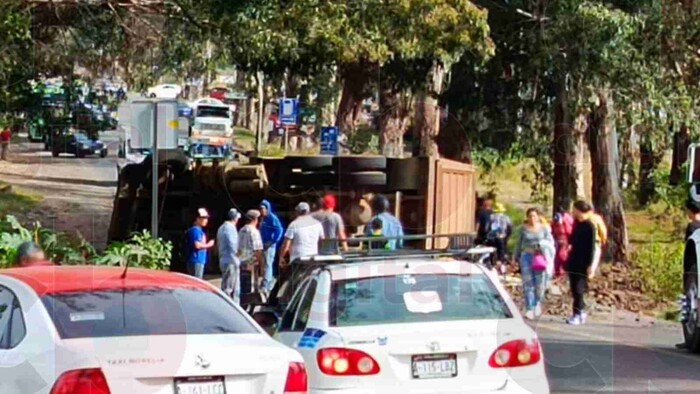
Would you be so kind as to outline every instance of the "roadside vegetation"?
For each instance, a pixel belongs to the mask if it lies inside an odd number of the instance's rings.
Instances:
[[[23,189],[20,189],[0,181],[0,217],[3,217],[8,214],[16,214],[25,212],[35,207],[41,200],[41,196],[35,193],[32,193]]]
[[[95,248],[78,233],[73,234],[59,232],[43,227],[38,221],[26,227],[19,222],[15,216],[7,215],[0,223],[0,268],[9,268],[16,262],[18,247],[24,242],[30,241],[35,243],[43,249],[48,259],[66,265],[75,265],[90,264],[114,266],[128,266],[155,269],[168,269],[172,256],[172,244],[161,239],[153,240],[149,232],[136,233],[126,242],[113,243],[102,253],[98,253]]]

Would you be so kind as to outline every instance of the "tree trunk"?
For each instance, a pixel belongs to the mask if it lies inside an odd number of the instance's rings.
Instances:
[[[592,112],[589,119],[588,135],[592,169],[592,191],[593,203],[596,210],[604,219],[608,229],[608,251],[615,262],[626,262],[628,245],[628,239],[620,186],[619,185],[619,154],[617,144],[617,135],[614,125],[612,102],[607,91],[601,90],[598,94],[598,105]]]
[[[640,152],[639,178],[638,201],[640,205],[644,206],[650,203],[656,192],[655,187],[654,172],[663,159],[664,150],[660,150],[660,152],[656,152],[649,135],[649,131],[647,129],[640,137],[640,142],[639,146]]]
[[[574,145],[576,150],[575,155],[576,159],[575,163],[576,179],[576,198],[586,198],[587,192],[586,193],[587,188],[585,187],[586,181],[587,167],[585,166],[587,157],[586,152],[586,148],[585,137],[587,125],[587,117],[582,113],[576,116],[574,137],[575,141]]]
[[[263,72],[258,71],[255,76],[256,80],[257,89],[258,115],[257,122],[256,135],[255,152],[257,153],[261,147],[263,137],[263,133],[266,133],[264,117],[265,113],[265,76]]]
[[[359,62],[357,63],[347,64],[340,67],[340,75],[343,84],[341,97],[337,114],[337,125],[342,133],[348,135],[355,131],[356,121],[361,111],[362,102],[365,97],[365,89],[370,77],[369,65],[365,62]]]
[[[420,149],[419,152],[421,156],[439,156],[437,141],[440,129],[440,109],[437,96],[441,93],[445,74],[445,70],[443,65],[436,62],[431,68],[428,74],[425,88],[419,91],[416,103],[416,127],[419,138]]]
[[[554,164],[553,187],[553,194],[554,210],[558,207],[568,210],[571,205],[576,198],[576,149],[574,137],[572,130],[571,117],[569,110],[568,94],[564,81],[562,81],[558,90],[554,110],[554,141],[553,146],[554,150],[553,155]]]
[[[690,143],[690,137],[689,130],[686,124],[682,124],[678,132],[674,133],[673,142],[673,155],[672,164],[669,181],[672,186],[677,186],[682,182],[684,175],[682,172],[682,168],[688,159],[688,150]]]
[[[379,94],[380,113],[379,117],[380,137],[380,152],[389,157],[401,157],[403,153],[403,137],[408,125],[408,109],[404,99],[406,94],[389,86],[381,86]]]

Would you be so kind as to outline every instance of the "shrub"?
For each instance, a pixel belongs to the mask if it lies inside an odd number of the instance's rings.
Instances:
[[[18,247],[25,242],[32,241],[39,245],[44,251],[48,259],[59,261],[63,264],[86,264],[95,254],[95,249],[79,234],[73,236],[62,233],[58,233],[43,227],[39,222],[35,222],[30,229],[26,228],[12,215],[7,215],[0,223],[0,268],[10,267],[16,260]]]
[[[682,292],[683,264],[683,255],[684,245],[681,243],[668,243],[652,242],[641,247],[633,253],[632,259],[633,263],[633,280],[638,281],[644,293],[648,295],[657,301],[671,301],[677,298]]]
[[[126,266],[153,269],[168,269],[172,258],[172,244],[159,238],[154,240],[151,235],[146,229],[141,232],[133,234],[127,242],[122,242],[112,243],[105,251],[103,255],[95,260],[95,263],[99,265],[120,266]]]

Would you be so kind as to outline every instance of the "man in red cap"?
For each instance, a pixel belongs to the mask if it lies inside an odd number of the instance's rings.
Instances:
[[[337,200],[335,196],[331,194],[327,194],[317,201],[317,212],[312,213],[312,217],[322,223],[324,231],[324,236],[326,240],[339,240],[344,250],[347,251],[348,247],[346,240],[346,235],[342,216],[335,211],[337,204]]]

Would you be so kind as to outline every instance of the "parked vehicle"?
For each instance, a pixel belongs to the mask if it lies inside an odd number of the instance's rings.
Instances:
[[[89,137],[84,133],[80,131],[70,131],[66,132],[61,132],[53,137],[52,146],[52,153],[54,157],[58,157],[62,153],[72,154],[80,158],[90,155],[98,155],[102,158],[105,158],[108,154],[108,149],[103,142],[97,139],[93,139]]]
[[[309,372],[310,393],[407,393],[549,393],[542,351],[537,335],[524,321],[514,303],[494,273],[488,267],[451,257],[448,249],[436,251],[414,251],[400,250],[383,253],[376,251],[367,254],[327,255],[293,263],[309,267],[294,287],[296,291],[279,320],[270,311],[257,313],[253,316],[268,327],[275,327],[274,337],[286,345],[297,349],[303,356]],[[366,240],[381,241],[381,237]]]
[[[146,93],[148,97],[153,98],[167,98],[174,99],[179,97],[182,93],[182,89],[179,85],[171,84],[162,84],[149,88]]]
[[[228,393],[307,393],[307,378],[303,360],[297,352],[274,341],[246,314],[218,289],[203,281],[183,275],[150,270],[89,266],[49,266],[1,270],[0,278],[0,370],[7,371],[0,380],[0,391],[4,394],[79,394]]]

